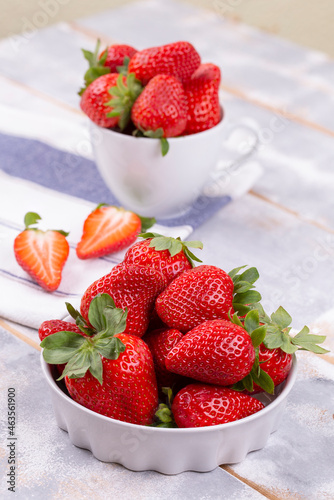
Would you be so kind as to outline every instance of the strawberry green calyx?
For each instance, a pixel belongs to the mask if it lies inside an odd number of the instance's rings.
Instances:
[[[162,387],[162,391],[167,397],[167,403],[160,403],[156,412],[154,422],[149,425],[153,427],[166,428],[176,428],[177,426],[174,419],[171,408],[173,397],[172,389],[168,387]]]
[[[151,239],[150,245],[148,245],[158,251],[168,250],[172,258],[173,257],[182,251],[184,253],[192,267],[194,267],[193,261],[202,262],[199,258],[194,255],[189,249],[189,247],[194,248],[203,249],[203,244],[199,241],[182,241],[180,237],[175,238],[164,236],[158,233],[148,232],[144,233],[141,233],[137,236],[146,239]]]
[[[255,361],[249,374],[240,381],[233,385],[234,390],[242,391],[246,389],[247,391],[252,392],[254,388],[254,383],[270,394],[274,394],[274,383],[271,377],[266,372],[261,369],[259,359],[259,346],[264,340],[266,335],[267,327],[268,326],[260,324],[260,319],[259,312],[255,309],[248,311],[243,323],[241,321],[236,313],[233,315],[232,322],[244,328],[250,335],[255,352]]]
[[[100,59],[99,60],[100,44],[100,40],[97,40],[97,43],[94,52],[82,49],[83,54],[85,58],[89,63],[89,67],[84,76],[85,86],[80,89],[78,93],[81,96],[88,86],[95,80],[102,75],[110,73],[110,68],[104,65],[108,54],[107,49],[105,50]]]
[[[111,96],[111,100],[104,104],[114,109],[111,112],[107,113],[106,117],[113,117],[120,116],[118,125],[121,130],[124,130],[130,121],[131,111],[133,104],[142,91],[143,87],[138,79],[137,81],[134,73],[129,73],[126,77],[120,73],[117,79],[117,84],[108,90]],[[125,79],[126,85],[124,82]]]
[[[255,288],[254,283],[258,280],[259,276],[258,270],[254,267],[250,267],[241,273],[238,272],[248,266],[242,266],[232,270],[227,274],[233,279],[234,287],[233,307],[236,313],[237,312],[239,316],[243,316],[253,309],[256,303],[258,303],[262,298],[260,293],[253,288]]]
[[[132,135],[133,135],[137,137],[144,137],[160,139],[160,144],[161,152],[162,156],[164,156],[168,153],[169,149],[169,143],[166,137],[164,137],[164,132],[162,128],[159,128],[153,131],[154,130],[146,130],[139,128],[138,128],[133,131]]]
[[[130,57],[126,56],[125,56],[123,61],[123,65],[121,66],[117,66],[117,72],[121,74],[126,76],[128,73],[128,68],[130,60]]]
[[[27,212],[24,218],[25,230],[29,230],[42,231],[36,227],[32,227],[30,226],[35,226],[39,223],[37,222],[43,219],[37,213],[33,212]],[[57,232],[61,234],[66,237],[70,234],[69,233],[62,230],[54,229],[55,230],[50,230],[56,232]]]
[[[299,350],[306,350],[318,354],[323,354],[329,352],[329,351],[318,345],[326,340],[326,336],[310,334],[309,327],[305,326],[294,336],[290,336],[292,318],[285,309],[281,306],[269,317],[264,311],[262,306],[258,305],[258,309],[261,321],[266,325],[267,332],[264,341],[264,345],[269,349],[281,348],[285,353],[292,354]]]
[[[67,363],[61,376],[58,381],[66,376],[70,378],[80,378],[84,376],[88,370],[99,382],[102,386],[103,380],[103,368],[101,356],[108,359],[113,360],[118,359],[120,353],[125,351],[125,345],[115,335],[121,333],[125,330],[126,324],[127,310],[116,308],[113,299],[107,294],[99,294],[92,301],[90,306],[88,315],[89,321],[97,333],[91,337],[84,337],[78,333],[67,331],[58,332],[45,338],[40,344],[43,349],[43,357],[46,362],[52,364],[60,364]]]

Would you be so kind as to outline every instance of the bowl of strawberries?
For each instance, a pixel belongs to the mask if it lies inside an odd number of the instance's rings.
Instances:
[[[307,326],[294,336],[290,335],[292,318],[281,306],[269,316],[261,305],[261,294],[254,288],[259,275],[256,268],[242,266],[227,273],[218,267],[194,262],[199,260],[189,248],[201,248],[200,242],[187,242],[153,233],[147,232],[126,251],[123,261],[89,286],[82,295],[79,311],[66,302],[69,318],[65,320],[46,320],[39,329],[42,350],[42,366],[51,394],[57,425],[68,432],[73,445],[90,450],[97,459],[108,462],[117,462],[134,471],[153,470],[168,474],[176,474],[188,470],[206,472],[222,464],[240,462],[251,451],[263,448],[272,432],[277,429],[289,394],[296,378],[296,350],[305,348],[318,353],[327,352],[317,344],[325,340],[322,336],[310,335]]]
[[[201,57],[192,44],[183,40],[159,47],[151,47],[138,51],[130,46],[112,45],[100,53],[99,42],[94,53],[83,51],[90,65],[85,75],[85,85],[81,90],[80,107],[90,120],[91,142],[97,167],[106,184],[124,207],[146,216],[169,217],[186,210],[199,195],[210,179],[210,175],[215,168],[219,159],[224,158],[224,144],[232,129],[227,123],[219,97],[219,89],[221,78],[220,68],[213,63],[201,62]],[[248,131],[254,139],[255,131]]]

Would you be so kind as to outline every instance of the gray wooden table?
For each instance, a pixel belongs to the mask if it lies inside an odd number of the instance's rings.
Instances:
[[[0,132],[53,141],[48,131],[58,123],[66,123],[69,129],[83,126],[86,120],[79,110],[77,92],[86,66],[79,48],[93,48],[98,36],[105,42],[122,42],[141,48],[186,39],[194,44],[204,60],[219,64],[223,75],[221,98],[227,114],[236,123],[243,122],[257,128],[260,140],[256,160],[264,167],[264,174],[249,193],[221,210],[192,234],[192,238],[204,241],[203,261],[227,269],[242,263],[258,266],[264,305],[269,312],[281,304],[291,313],[296,330],[307,323],[313,332],[327,335],[326,347],[332,352],[321,357],[303,352],[298,353],[299,365],[297,382],[290,395],[284,419],[279,430],[271,436],[265,449],[250,454],[241,464],[226,465],[204,474],[189,472],[169,477],[154,472],[134,473],[118,465],[98,462],[89,452],[72,446],[66,433],[57,428],[45,382],[41,377],[37,331],[0,319],[1,407],[1,498],[7,498],[8,449],[6,439],[7,388],[17,387],[18,474],[15,494],[17,498],[77,499],[132,498],[156,500],[168,496],[177,499],[327,499],[334,498],[334,392],[334,296],[332,291],[334,274],[334,114],[334,62],[321,53],[307,50],[275,37],[223,19],[218,12],[201,11],[187,5],[159,0],[147,0],[70,23],[37,29],[0,42]],[[65,132],[59,141],[66,147],[67,136]],[[27,121],[33,115],[37,121]]]

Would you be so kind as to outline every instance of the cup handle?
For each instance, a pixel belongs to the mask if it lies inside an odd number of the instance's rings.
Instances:
[[[237,193],[240,191],[237,187],[240,181],[239,170],[243,170],[244,174],[243,176],[244,186],[240,186],[241,193],[246,192],[263,173],[262,167],[258,163],[251,161],[252,165],[244,162],[250,159],[258,147],[259,143],[259,137],[256,128],[242,123],[240,124],[231,125],[227,139],[228,140],[235,131],[242,130],[247,131],[249,135],[253,140],[251,145],[248,144],[247,150],[238,154],[236,158],[232,160],[226,165],[220,168],[217,166],[215,170],[211,173],[211,178],[209,182],[205,187],[203,193],[211,197],[215,197],[236,192]]]

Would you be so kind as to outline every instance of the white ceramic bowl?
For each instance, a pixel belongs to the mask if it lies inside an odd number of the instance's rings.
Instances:
[[[263,410],[246,418],[233,422],[204,428],[175,429],[148,427],[122,422],[96,413],[78,404],[69,397],[55,380],[53,374],[54,368],[41,359],[42,368],[51,392],[52,402],[58,427],[68,432],[71,442],[78,447],[90,450],[97,459],[106,462],[116,462],[133,471],[153,470],[166,474],[177,474],[188,470],[200,472],[210,471],[223,464],[237,463],[243,460],[249,452],[263,448],[272,432],[278,428],[288,395],[296,379],[296,359],[294,355],[292,368],[286,381],[276,388],[274,397],[264,393],[257,396],[266,406]]]

